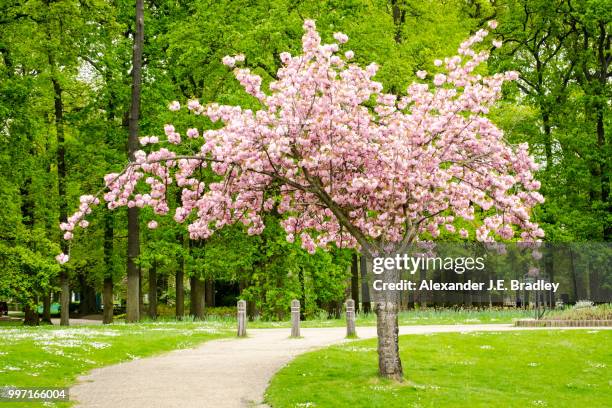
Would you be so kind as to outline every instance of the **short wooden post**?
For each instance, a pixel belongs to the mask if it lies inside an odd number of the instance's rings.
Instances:
[[[239,300],[237,303],[237,316],[238,326],[237,337],[246,337],[246,300]]]
[[[294,299],[291,303],[291,320],[292,326],[291,333],[291,337],[295,338],[300,337],[300,304],[299,300]]]
[[[346,319],[347,331],[347,337],[356,337],[355,320],[355,301],[352,299],[348,299],[345,304]]]

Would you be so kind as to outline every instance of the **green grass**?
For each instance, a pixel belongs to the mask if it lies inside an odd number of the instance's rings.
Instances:
[[[26,327],[5,323],[0,328],[0,386],[35,387],[65,387],[73,384],[77,376],[94,368],[169,351],[174,349],[189,348],[208,340],[236,335],[233,331],[227,331],[223,326],[212,324],[188,322],[178,323],[149,323],[128,325],[120,324],[105,326],[77,326],[66,328],[54,326]],[[44,406],[41,404],[0,402],[0,408]],[[57,404],[48,406],[65,407],[67,403]]]
[[[612,406],[612,347],[612,331],[600,330],[558,330],[554,331],[530,331],[475,333],[457,333],[400,336],[400,347],[406,379],[402,384],[377,378],[376,340],[359,341],[332,347],[299,356],[274,377],[267,391],[267,401],[273,408],[296,407],[372,408],[443,407],[529,407],[533,406],[602,408]]]
[[[478,324],[511,323],[517,319],[534,317],[534,312],[520,309],[503,309],[499,308],[483,309],[444,309],[424,308],[426,309],[413,310],[400,312],[398,317],[400,325],[435,325],[458,324]],[[343,316],[339,319],[327,319],[326,314],[321,315],[301,322],[301,327],[307,328],[316,327],[343,327],[347,324]],[[292,323],[288,319],[284,321],[268,321],[256,319],[247,323],[247,328],[290,328]],[[203,321],[234,329],[236,324],[236,319],[234,315],[221,316],[209,315]],[[376,316],[373,312],[368,314],[356,313],[356,326],[376,326]],[[162,318],[159,321],[174,321],[173,317]]]

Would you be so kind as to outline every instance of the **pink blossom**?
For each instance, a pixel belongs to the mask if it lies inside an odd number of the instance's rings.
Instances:
[[[345,58],[349,60],[353,58],[354,56],[354,52],[351,50],[347,50],[349,51],[346,51],[344,55],[345,55]]]
[[[147,225],[149,229],[156,229],[158,227],[158,223],[156,221],[152,220],[150,221],[149,221]]]
[[[489,28],[494,29],[496,29],[498,25],[498,22],[495,20],[490,20],[487,24]]]
[[[55,258],[59,264],[64,264],[69,261],[69,256],[63,253],[61,253],[55,257]]]
[[[291,54],[287,52],[281,52],[279,56],[281,61],[283,64],[287,64],[290,62],[291,58]]]
[[[186,135],[190,138],[197,138],[199,135],[199,133],[197,129],[195,128],[189,128],[186,133]]]
[[[260,234],[264,228],[264,212],[276,209],[283,217],[281,224],[290,242],[297,238],[309,253],[333,244],[375,253],[397,250],[407,241],[425,241],[446,234],[469,238],[468,230],[454,225],[466,225],[479,241],[510,240],[539,241],[545,232],[531,219],[533,208],[543,200],[533,173],[537,168],[526,144],[509,146],[502,131],[486,115],[500,97],[504,82],[518,78],[516,71],[489,75],[477,74],[479,65],[488,61],[488,53],[474,49],[489,33],[482,29],[459,45],[458,55],[433,63],[440,68],[432,84],[413,82],[401,96],[385,91],[382,84],[374,79],[379,66],[373,62],[365,67],[344,61],[336,43],[324,45],[312,19],[304,22],[301,52],[294,56],[281,52],[282,65],[267,88],[262,78],[247,68],[235,68],[232,72],[245,91],[260,101],[256,109],[212,103],[204,107],[195,102],[187,102],[188,109],[217,123],[194,140],[196,121],[185,126],[187,144],[170,123],[163,128],[169,144],[147,153],[139,150],[125,171],[106,175],[104,200],[110,209],[128,206],[151,208],[159,217],[172,211],[175,222],[186,222],[191,239],[205,239],[227,225],[241,223],[249,234]],[[84,196],[77,211],[59,228],[71,233],[99,200],[92,196]],[[171,209],[167,191],[173,183],[181,190],[177,209]],[[208,166],[219,177],[201,178],[201,169]],[[237,58],[227,56],[223,61],[233,67]],[[423,80],[428,74],[419,70],[416,75]]]
[[[492,43],[495,48],[500,48],[502,45],[502,41],[500,40],[493,40]]]
[[[189,111],[198,110],[201,106],[199,102],[197,99],[191,99],[193,100],[189,100],[187,106]]]
[[[345,43],[348,41],[348,37],[346,34],[339,32],[337,32],[333,34],[334,40],[335,38],[337,42],[341,44]]]
[[[439,86],[443,85],[446,81],[446,76],[443,74],[436,74],[433,81],[434,85]]]
[[[168,107],[170,111],[176,111],[180,110],[180,103],[178,101],[174,101],[170,103]]]
[[[234,57],[228,55],[222,58],[222,63],[227,66],[229,67],[233,67],[234,66],[236,61]]]

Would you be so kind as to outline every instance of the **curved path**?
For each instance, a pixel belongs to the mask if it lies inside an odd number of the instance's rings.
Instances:
[[[290,329],[252,329],[248,331],[249,338],[213,340],[192,349],[178,350],[159,356],[137,360],[93,370],[88,374],[79,378],[79,383],[70,390],[70,399],[77,401],[77,407],[90,408],[179,408],[223,408],[266,407],[262,401],[269,381],[275,373],[297,355],[316,348],[346,341],[344,328],[301,328],[302,339],[289,339]],[[508,324],[488,324],[484,325],[402,326],[399,334],[421,334],[442,332],[533,330],[548,330],[552,328],[518,328]],[[376,337],[376,327],[357,327],[357,333],[361,339]]]

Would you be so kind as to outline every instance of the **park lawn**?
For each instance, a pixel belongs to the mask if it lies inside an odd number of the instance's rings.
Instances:
[[[553,330],[547,331],[529,331],[466,333],[451,333],[427,335],[408,335],[400,337],[400,348],[406,380],[402,383],[380,379],[377,375],[376,340],[356,341],[308,353],[298,357],[274,376],[266,394],[266,400],[273,408],[296,407],[374,408],[415,407],[525,407],[535,406],[604,408],[612,406],[612,330]]]
[[[235,333],[217,325],[189,322],[172,323],[116,324],[105,326],[76,326],[65,328],[54,326],[26,327],[6,324],[0,326],[0,386],[35,387],[67,387],[73,384],[77,376],[94,368],[152,355],[176,349],[189,348],[206,341],[235,335]],[[44,404],[40,403],[14,403],[0,402],[1,408],[46,406],[63,407],[70,405],[67,403]]]
[[[444,309],[424,308],[424,309],[404,311],[400,312],[398,318],[400,325],[448,325],[471,324],[492,324],[513,323],[514,320],[534,317],[534,312],[521,309]],[[325,314],[321,316],[302,321],[300,325],[305,328],[328,327],[343,327],[347,324],[343,316],[339,319],[327,319]],[[257,319],[247,323],[247,328],[290,328],[291,324],[288,315],[285,321],[268,321]],[[232,329],[236,328],[236,318],[232,316],[207,316],[205,321],[218,324]],[[376,326],[376,317],[375,313],[364,314],[356,313],[356,326]],[[162,319],[174,320],[173,316]]]

